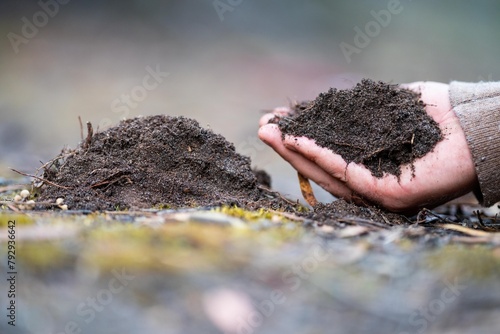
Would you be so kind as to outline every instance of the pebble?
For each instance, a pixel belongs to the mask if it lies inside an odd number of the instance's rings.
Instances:
[[[20,194],[20,195],[23,199],[28,197],[30,194],[30,193],[27,189],[23,189]]]

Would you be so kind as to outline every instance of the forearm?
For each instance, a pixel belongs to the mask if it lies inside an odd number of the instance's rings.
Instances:
[[[465,134],[474,161],[480,188],[476,190],[476,194],[483,205],[490,206],[500,200],[500,82],[478,83],[467,83],[454,81],[450,85],[450,100],[454,110],[458,117]]]

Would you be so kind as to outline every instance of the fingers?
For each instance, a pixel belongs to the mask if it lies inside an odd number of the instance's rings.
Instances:
[[[259,127],[264,126],[262,125],[268,124],[269,120],[277,116],[283,116],[287,115],[290,111],[290,107],[286,107],[282,106],[284,107],[278,107],[274,109],[273,109],[272,113],[268,113],[262,116],[259,121]]]
[[[334,153],[328,149],[320,147],[315,144],[314,140],[304,137],[298,137],[286,136],[284,142],[285,147],[303,155],[304,157],[318,165],[329,174],[343,182],[347,182],[347,177],[346,173],[347,169],[347,162],[339,155]]]
[[[260,121],[259,137],[276,151],[279,155],[290,163],[296,170],[307,178],[312,180],[331,193],[336,196],[355,201],[359,198],[357,194],[361,194],[365,198],[392,211],[401,211],[418,207],[419,203],[429,201],[429,199],[417,194],[420,188],[426,189],[430,183],[440,181],[432,177],[435,163],[423,158],[417,161],[414,166],[418,172],[415,176],[415,169],[405,168],[400,177],[386,174],[381,178],[374,177],[369,169],[359,164],[348,163],[339,155],[328,149],[320,147],[310,138],[285,136],[283,140],[282,134],[276,124],[268,124],[271,119],[277,116],[283,116],[289,113],[289,108],[284,107],[274,109],[273,113],[264,115]],[[449,85],[435,82],[415,82],[399,85],[403,88],[409,89],[421,94],[421,100],[425,103],[426,112],[440,125],[441,129],[447,129],[449,140],[458,122],[449,102]],[[433,156],[438,156],[439,146],[432,152]],[[439,184],[432,184],[433,188]]]
[[[337,197],[341,197],[347,200],[351,200],[354,192],[346,186],[343,182],[333,177],[323,170],[322,168],[299,153],[290,150],[286,148],[282,140],[282,135],[275,123],[262,126],[259,130],[259,138],[272,147],[281,157],[287,161],[300,173],[307,178],[312,180],[330,193]]]
[[[261,127],[269,123],[269,121],[275,117],[276,117],[276,115],[272,113],[267,113],[260,118],[259,123],[259,127]]]
[[[386,176],[380,179],[375,178],[368,169],[354,163],[347,164],[345,160],[339,155],[333,153],[331,150],[317,146],[313,140],[303,137],[286,137],[284,141],[284,146],[294,151],[319,167],[324,172],[343,184],[344,188],[347,188],[356,193],[362,194],[366,197],[376,202],[385,202],[384,193],[389,190],[395,184],[397,184],[397,178],[392,176]],[[381,194],[380,190],[384,190]]]

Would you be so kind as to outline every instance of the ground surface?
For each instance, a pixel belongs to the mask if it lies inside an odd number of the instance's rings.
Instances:
[[[107,131],[87,136],[76,149],[68,149],[43,167],[30,194],[20,189],[32,188],[28,180],[0,180],[0,239],[2,272],[15,272],[0,282],[3,317],[0,333],[282,333],[490,333],[500,326],[500,234],[496,210],[478,212],[479,207],[469,202],[456,202],[433,211],[425,210],[412,217],[391,214],[374,207],[361,207],[342,201],[318,205],[308,209],[267,188],[269,177],[265,173],[252,171],[249,159],[235,153],[234,147],[222,137],[202,128],[193,120],[163,116],[128,120]],[[16,306],[16,328],[6,322],[7,307],[13,300]],[[6,293],[13,289],[16,296]]]
[[[319,146],[325,147],[342,156],[345,161],[364,164],[374,176],[382,177],[386,172],[397,176],[401,175],[401,166],[412,162],[428,153],[443,138],[438,125],[426,112],[418,94],[406,89],[401,89],[394,85],[365,79],[351,89],[342,90],[332,89],[319,95],[314,101],[299,103],[291,116],[276,120],[283,134],[308,137],[315,140]]]
[[[229,207],[206,209],[113,211],[100,213],[58,210],[14,212],[5,205],[0,214],[1,272],[7,272],[7,226],[15,221],[16,311],[16,328],[8,326],[4,319],[0,324],[0,333],[70,333],[75,328],[83,333],[322,333],[493,333],[500,325],[498,314],[500,307],[500,237],[497,220],[484,214],[477,216],[472,212],[479,207],[466,203],[454,204],[410,218],[411,223],[397,223],[386,213],[369,208],[361,209],[344,202],[328,204],[327,217],[322,206],[306,216],[271,210],[247,211]],[[2,198],[10,204],[15,190],[2,192]],[[1,280],[0,289],[4,295],[11,288],[6,280]],[[2,309],[6,310],[8,299],[2,297]]]

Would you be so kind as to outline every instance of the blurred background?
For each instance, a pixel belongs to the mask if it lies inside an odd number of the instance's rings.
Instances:
[[[109,1],[73,0],[12,1],[2,0],[0,8],[0,175],[13,176],[7,166],[29,172],[53,157],[65,146],[73,147],[81,140],[78,116],[102,130],[125,117],[157,114],[182,115],[197,119],[202,127],[209,127],[235,144],[238,151],[252,158],[253,165],[271,173],[274,188],[292,197],[300,197],[295,171],[257,139],[258,120],[264,111],[297,100],[310,99],[331,87],[348,88],[364,77],[398,83],[420,80],[451,81],[500,80],[499,62],[500,45],[498,41],[500,2],[496,1],[393,1],[271,1],[227,0],[140,1],[136,0]],[[322,194],[320,199],[327,200],[329,196]]]
[[[239,152],[252,158],[253,165],[271,174],[274,188],[292,198],[301,198],[295,171],[257,139],[258,120],[264,112],[296,100],[311,99],[330,87],[349,88],[364,77],[396,83],[421,80],[448,81],[500,80],[499,1],[431,0],[300,1],[216,0],[149,1],[41,0],[23,1],[1,0],[0,5],[0,177],[15,177],[8,166],[29,173],[58,154],[64,146],[75,147],[80,140],[79,116],[101,130],[118,123],[122,118],[156,114],[181,115],[192,118],[232,141]],[[338,333],[493,333],[499,326],[498,248],[447,248],[441,257],[428,255],[437,246],[449,243],[449,237],[426,236],[413,244],[392,242],[401,238],[402,230],[376,232],[363,239],[330,238],[328,232],[304,232],[301,226],[288,223],[279,230],[267,229],[275,221],[263,220],[261,229],[248,235],[227,226],[177,225],[162,217],[145,218],[132,225],[126,218],[111,226],[107,216],[58,216],[57,220],[40,216],[13,216],[27,225],[19,233],[18,327],[7,327],[4,305],[0,333],[74,333],[73,320],[86,333],[164,333],[220,333],[224,327],[214,320],[227,309],[234,309],[233,324],[237,314],[250,314],[278,288],[285,292],[286,301],[253,330],[223,331],[227,333],[323,333],[325,328]],[[429,322],[414,312],[436,305],[451,283],[465,288]],[[108,296],[115,268],[128,269],[137,279],[119,294]],[[83,302],[95,297],[105,299],[107,307],[89,324],[77,309]],[[311,263],[315,259],[308,279],[291,275],[291,268]],[[312,257],[327,238],[331,257],[326,261]],[[1,301],[6,300],[7,279],[0,280]],[[330,195],[315,191],[321,201],[331,201]],[[297,281],[301,288],[290,289]]]

